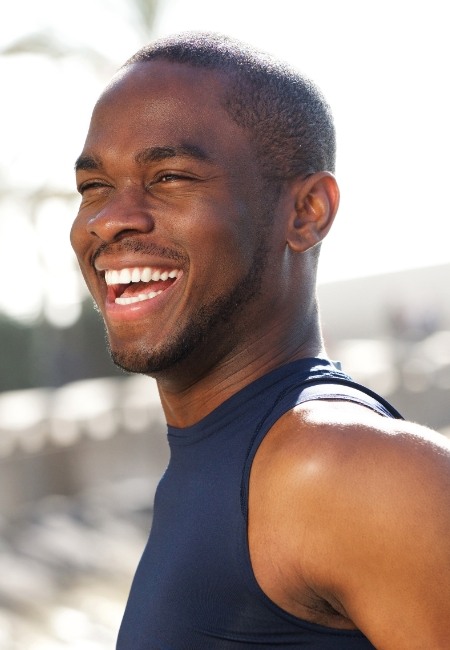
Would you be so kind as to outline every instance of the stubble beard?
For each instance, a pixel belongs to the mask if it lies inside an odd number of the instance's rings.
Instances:
[[[154,375],[174,368],[201,348],[205,355],[209,351],[213,357],[215,350],[208,348],[208,341],[213,346],[223,345],[225,347],[235,334],[240,318],[253,300],[259,296],[261,292],[263,274],[268,256],[268,248],[265,235],[261,239],[248,273],[227,293],[201,306],[187,325],[177,331],[157,348],[143,346],[126,350],[113,350],[108,342],[109,353],[115,365],[128,372],[150,375]]]

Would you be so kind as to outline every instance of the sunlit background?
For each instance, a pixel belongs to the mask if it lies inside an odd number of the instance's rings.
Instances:
[[[350,372],[392,400],[409,416],[447,433],[450,426],[450,276],[448,187],[450,131],[448,2],[440,1],[278,0],[229,0],[225,3],[197,0],[16,0],[0,8],[0,269],[2,280],[0,304],[0,650],[102,650],[113,646],[133,570],[150,524],[153,490],[167,457],[161,413],[152,380],[122,375],[111,366],[104,349],[102,327],[86,294],[69,245],[68,231],[77,208],[72,165],[80,152],[94,102],[113,72],[142,45],[157,36],[193,29],[222,30],[285,59],[318,82],[333,108],[338,136],[337,174],[342,196],[338,219],[323,249],[319,288],[325,334],[331,354],[342,359]]]

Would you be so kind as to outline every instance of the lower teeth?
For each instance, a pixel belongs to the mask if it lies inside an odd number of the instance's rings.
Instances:
[[[138,296],[128,297],[119,297],[115,299],[115,303],[121,305],[126,305],[152,299],[162,293],[162,290],[155,292],[151,292],[147,294],[139,294]]]

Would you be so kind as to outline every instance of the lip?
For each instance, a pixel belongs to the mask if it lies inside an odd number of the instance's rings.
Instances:
[[[144,258],[140,257],[122,256],[118,260],[117,256],[99,255],[94,261],[93,266],[98,273],[103,273],[107,270],[120,270],[126,268],[142,268],[149,267],[162,270],[165,269],[169,270],[176,269],[181,271],[180,260],[173,260],[173,262],[167,258],[162,258],[154,256],[148,256]]]

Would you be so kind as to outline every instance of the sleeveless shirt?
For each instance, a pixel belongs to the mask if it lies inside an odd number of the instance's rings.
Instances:
[[[307,648],[321,650],[367,650],[374,647],[360,631],[334,629],[304,621],[284,611],[267,597],[257,583],[252,570],[247,540],[247,513],[249,476],[253,458],[264,436],[282,415],[297,405],[309,400],[327,399],[352,401],[366,406],[387,417],[402,417],[387,402],[368,389],[355,383],[327,359],[301,359],[278,368],[242,389],[193,426],[183,428],[167,427],[171,455],[169,464],[157,488],[151,532],[134,579],[118,638],[117,650],[292,650]]]

